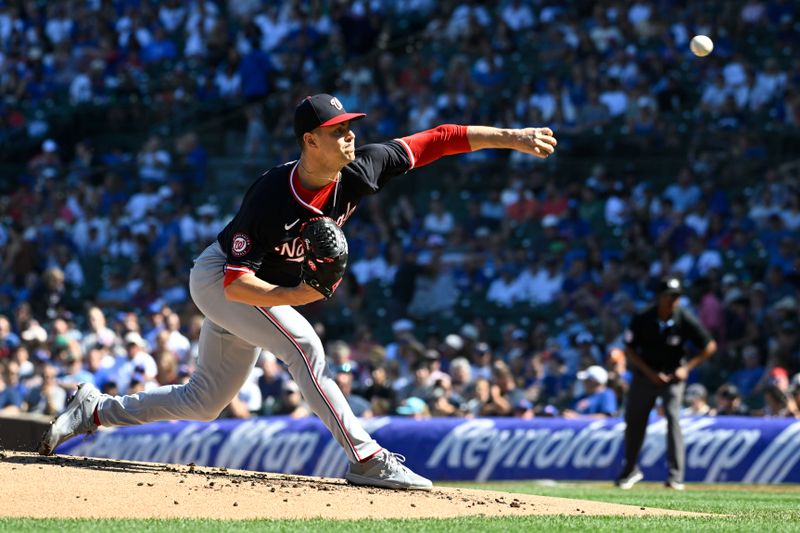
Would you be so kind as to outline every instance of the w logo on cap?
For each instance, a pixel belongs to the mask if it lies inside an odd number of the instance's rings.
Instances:
[[[332,99],[331,97],[330,103],[333,107],[340,111],[344,108],[342,104],[337,97],[333,97]]]

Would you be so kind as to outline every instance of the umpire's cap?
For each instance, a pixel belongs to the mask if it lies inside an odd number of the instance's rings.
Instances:
[[[660,295],[668,294],[677,295],[681,295],[683,291],[683,287],[680,279],[676,277],[666,277],[659,281],[657,288],[657,293]]]
[[[350,120],[355,120],[365,117],[366,113],[348,113],[344,108],[341,102],[336,97],[329,94],[322,93],[307,97],[296,107],[294,117],[294,130],[296,137],[301,138],[303,134],[322,126],[329,126]]]

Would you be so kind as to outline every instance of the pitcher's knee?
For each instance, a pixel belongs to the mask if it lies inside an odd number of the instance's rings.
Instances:
[[[225,407],[218,409],[214,408],[214,409],[205,408],[197,410],[194,413],[193,419],[204,422],[209,422],[217,419],[219,415]]]
[[[318,337],[314,338],[304,338],[303,337],[295,339],[295,340],[301,352],[296,354],[300,358],[305,359],[302,364],[308,363],[313,368],[320,364],[325,365],[325,355],[321,340]],[[286,362],[291,365],[292,361],[291,360]]]
[[[220,414],[224,409],[228,405],[229,401],[222,403],[218,400],[207,398],[206,399],[198,401],[192,403],[192,419],[205,422],[209,422],[217,419]]]
[[[181,390],[186,419],[206,422],[215,420],[229,402],[220,405],[220,401],[202,395],[196,388],[195,384],[191,382],[181,388]]]

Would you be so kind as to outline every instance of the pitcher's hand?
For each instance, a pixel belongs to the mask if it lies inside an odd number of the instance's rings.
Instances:
[[[557,142],[551,129],[546,126],[541,128],[526,128],[514,130],[517,136],[514,148],[515,150],[531,154],[543,159],[554,153]]]

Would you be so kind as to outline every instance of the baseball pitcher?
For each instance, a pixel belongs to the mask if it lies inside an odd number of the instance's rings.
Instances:
[[[544,159],[553,153],[557,142],[549,128],[504,129],[480,126],[444,125],[403,138],[356,148],[351,123],[366,116],[362,113],[348,113],[336,97],[324,93],[305,98],[295,109],[294,130],[300,149],[300,158],[265,171],[246,192],[237,215],[196,260],[190,274],[190,296],[206,317],[201,330],[197,369],[187,384],[163,386],[150,391],[119,397],[104,396],[92,385],[83,383],[63,414],[56,418],[42,439],[38,453],[49,456],[59,444],[74,436],[95,431],[98,426],[126,426],[166,420],[214,420],[245,383],[262,347],[285,361],[306,400],[346,452],[351,463],[346,478],[350,483],[398,489],[431,489],[431,482],[402,465],[403,458],[384,449],[365,431],[332,378],[327,373],[322,343],[309,322],[294,308],[334,295],[347,263],[347,244],[341,228],[356,210],[362,197],[379,191],[393,178],[444,156],[488,148],[513,149]]]

